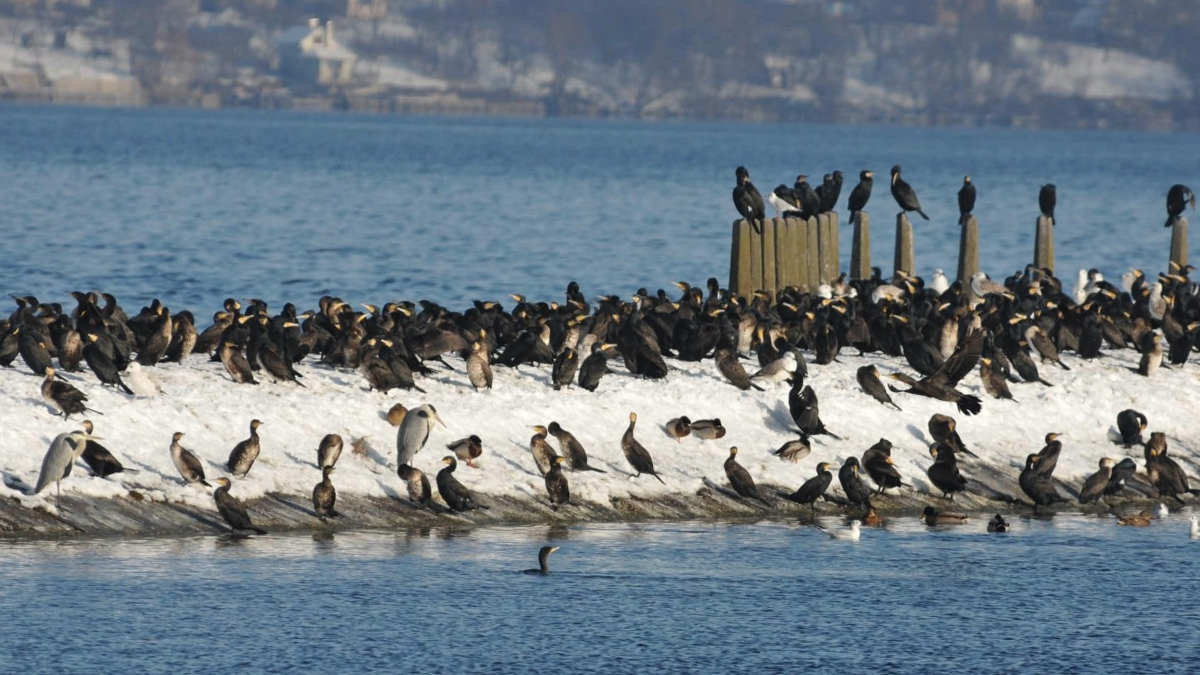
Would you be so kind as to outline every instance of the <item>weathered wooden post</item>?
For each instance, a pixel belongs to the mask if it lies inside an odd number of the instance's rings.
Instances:
[[[1188,234],[1188,221],[1184,216],[1180,215],[1175,218],[1172,228],[1172,232],[1170,250],[1170,261],[1180,267],[1185,267],[1188,263],[1189,257]]]
[[[750,240],[750,278],[747,287],[747,297],[763,287],[762,246],[763,238],[759,228],[753,227],[751,231]]]
[[[855,280],[870,279],[872,274],[871,267],[870,244],[870,218],[868,213],[860,211],[852,216],[853,232],[852,250],[850,266],[850,279]]]
[[[1049,269],[1053,275],[1055,264],[1054,243],[1053,238],[1054,224],[1052,219],[1046,216],[1039,216],[1037,220],[1034,259],[1034,266],[1040,269]]]
[[[805,284],[809,292],[815,292],[820,283],[821,262],[819,252],[819,222],[815,216],[809,218],[805,221],[806,247],[807,274]]]
[[[970,289],[970,280],[979,270],[978,227],[978,220],[973,215],[968,217],[967,221],[961,225],[960,244],[958,259],[957,278],[963,285],[964,290],[970,300],[976,300],[973,293]]]
[[[793,217],[786,219],[790,243],[788,254],[791,266],[791,275],[788,283],[803,289],[807,289],[809,272],[808,261],[808,254],[807,225],[805,220]]]
[[[741,219],[733,223],[732,230],[731,263],[729,289],[735,296],[748,297],[752,292],[751,271],[751,241],[754,230],[748,221]]]
[[[910,275],[914,273],[914,246],[912,225],[904,213],[897,214],[896,225],[894,268],[897,272],[902,271]]]
[[[831,266],[831,274],[830,278],[831,282],[837,279],[840,274],[840,218],[836,212],[829,212],[830,228],[831,256],[830,260]]]
[[[775,220],[775,256],[776,278],[776,292],[780,291],[793,282],[793,261],[789,253],[791,249],[791,234],[790,225],[786,219],[780,217]]]
[[[769,293],[772,303],[778,289],[777,284],[776,237],[776,219],[768,218],[763,221],[762,242],[762,260],[761,264],[763,272],[762,283],[760,289]]]
[[[828,213],[821,213],[816,216],[818,232],[819,258],[819,284],[827,284],[832,280],[830,273],[831,269],[830,258],[833,253],[833,245],[830,234],[830,219]]]

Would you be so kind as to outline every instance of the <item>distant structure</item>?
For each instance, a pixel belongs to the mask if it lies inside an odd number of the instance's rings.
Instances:
[[[350,83],[357,56],[354,52],[340,44],[335,38],[333,22],[328,20],[323,27],[318,19],[311,18],[307,27],[301,26],[286,30],[277,39],[280,60],[278,68],[284,77],[296,83],[311,83],[326,85]]]
[[[378,20],[387,16],[388,10],[388,4],[387,0],[348,0],[346,14],[348,18],[364,20]]]

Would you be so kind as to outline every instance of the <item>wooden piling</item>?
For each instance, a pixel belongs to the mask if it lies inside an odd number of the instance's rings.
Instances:
[[[789,255],[791,262],[791,274],[787,284],[796,286],[804,290],[808,289],[808,277],[809,273],[808,254],[807,222],[801,218],[787,218],[787,223],[790,244]]]
[[[776,278],[776,292],[780,291],[793,282],[793,262],[789,252],[791,245],[789,222],[781,217],[775,220],[775,256]]]
[[[964,291],[971,300],[975,300],[974,294],[970,289],[970,279],[979,271],[978,220],[972,215],[967,219],[966,223],[961,225],[960,242],[957,271],[957,278],[963,285]]]
[[[728,288],[736,296],[748,298],[753,291],[748,290],[751,286],[751,241],[753,233],[752,227],[745,219],[733,222],[732,233],[731,260],[730,279]]]
[[[821,263],[819,253],[819,222],[815,216],[808,218],[805,222],[806,244],[805,255],[807,263],[806,287],[808,291],[815,292],[820,283]]]
[[[831,267],[830,262],[830,257],[832,253],[832,245],[830,235],[830,221],[828,212],[816,215],[818,236],[818,248],[819,268],[818,275],[820,284],[827,284],[831,282],[830,271]]]
[[[1184,216],[1180,215],[1175,220],[1172,226],[1172,232],[1170,250],[1170,261],[1181,267],[1188,265],[1189,257],[1188,234],[1188,221]]]
[[[761,259],[762,278],[761,289],[770,294],[770,301],[773,302],[777,289],[776,232],[777,219],[764,219],[763,226],[761,250],[762,260]]]
[[[896,225],[894,268],[896,272],[902,271],[911,275],[915,271],[913,232],[912,225],[904,213],[897,214]]]
[[[830,235],[831,255],[830,259],[831,269],[831,281],[836,280],[840,273],[840,220],[837,212],[831,212],[828,214],[830,223]]]
[[[762,264],[762,236],[758,229],[752,228],[750,240],[750,277],[748,283],[744,285],[747,287],[747,297],[749,297],[756,291],[762,288],[763,271]]]
[[[850,267],[850,279],[855,280],[871,279],[872,274],[870,248],[870,218],[868,213],[861,211],[852,216],[853,234],[852,249]]]
[[[1053,233],[1054,229],[1053,221],[1049,217],[1039,216],[1037,220],[1034,259],[1034,266],[1040,269],[1049,269],[1053,274],[1055,266],[1054,241]]]

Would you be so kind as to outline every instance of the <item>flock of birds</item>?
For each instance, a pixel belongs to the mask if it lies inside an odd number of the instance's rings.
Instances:
[[[452,366],[445,357],[458,355],[475,390],[493,387],[492,367],[550,366],[553,389],[575,386],[596,392],[617,359],[631,375],[651,380],[670,377],[668,359],[697,362],[711,359],[722,378],[740,391],[789,382],[788,407],[798,435],[774,452],[782,460],[796,462],[812,453],[812,436],[838,437],[821,421],[817,392],[806,382],[809,367],[831,364],[843,349],[902,360],[915,372],[888,375],[905,388],[884,384],[874,364],[857,369],[856,382],[873,400],[900,410],[892,394],[916,395],[947,402],[963,415],[979,414],[984,401],[957,388],[964,376],[978,369],[986,394],[998,399],[1014,399],[1010,384],[1053,386],[1040,372],[1047,364],[1069,370],[1067,358],[1100,359],[1107,350],[1137,349],[1142,355],[1137,373],[1150,378],[1164,362],[1182,367],[1196,350],[1200,324],[1200,289],[1184,266],[1152,279],[1134,269],[1118,288],[1094,270],[1082,272],[1076,290],[1068,291],[1050,271],[1029,266],[998,283],[981,274],[963,284],[936,273],[929,283],[908,274],[849,281],[843,277],[810,293],[794,287],[736,298],[711,278],[703,289],[679,281],[680,297],[640,290],[630,300],[605,295],[589,302],[575,282],[568,285],[564,302],[531,302],[517,295],[511,308],[484,300],[459,313],[429,301],[352,306],[337,297],[322,297],[316,310],[301,313],[290,303],[272,313],[265,302],[227,300],[202,332],[190,311],[172,312],[157,299],[130,317],[111,294],[76,292],[71,310],[30,296],[13,296],[17,307],[0,325],[0,366],[11,367],[18,357],[41,381],[42,398],[65,418],[90,412],[86,393],[70,381],[89,381],[84,366],[99,383],[133,395],[126,381],[148,369],[203,356],[219,362],[236,385],[256,385],[264,378],[303,387],[303,369],[314,361],[328,368],[358,370],[371,389],[422,391],[419,379]],[[827,461],[796,491],[765,494],[730,449],[723,469],[736,496],[772,508],[777,497],[813,508],[819,499],[838,503],[870,525],[876,518],[872,494],[907,487],[891,457],[892,443],[884,439],[837,467]],[[457,512],[488,508],[454,475],[460,461],[471,465],[484,451],[476,434],[452,443],[434,482],[444,507],[433,500],[430,480],[412,462],[441,418],[432,404],[408,410],[398,405],[386,415],[397,428],[397,471],[414,506]],[[1116,418],[1123,446],[1143,446],[1145,495],[1180,502],[1199,492],[1169,452],[1162,432],[1143,438],[1148,419],[1128,409]],[[571,504],[569,472],[596,471],[578,439],[557,423],[534,427],[529,450],[554,508]],[[99,477],[127,470],[84,422],[84,429],[58,435],[51,443],[31,494],[59,485],[79,458]],[[974,456],[957,433],[955,418],[938,413],[927,422],[932,439],[927,479],[948,502],[972,483],[959,469],[960,456]],[[235,532],[258,532],[242,502],[230,494],[231,479],[247,476],[260,453],[259,420],[253,420],[246,439],[233,448],[213,495],[217,510]],[[1049,433],[1043,449],[1026,457],[1017,482],[1035,510],[1064,502],[1053,474],[1063,447],[1057,433]],[[837,171],[813,191],[802,175],[793,188],[777,187],[770,201],[782,210],[806,214],[836,206],[842,179]],[[1104,458],[1077,494],[1079,504],[1095,503],[1128,490],[1139,468],[1134,460]],[[321,519],[338,515],[332,477],[344,440],[332,433],[320,441],[317,464],[322,474],[311,495],[314,511]],[[632,412],[619,446],[634,475],[660,479],[650,452],[634,436],[638,417]],[[721,439],[726,433],[719,419],[695,420],[680,416],[664,424],[668,436]],[[178,431],[168,449],[183,482],[208,486],[202,462],[182,444]],[[741,167],[733,200],[746,219],[763,218],[762,199]],[[892,193],[904,211],[922,211],[898,166],[892,169]],[[849,200],[852,213],[865,207],[871,188],[871,172],[864,171]],[[1178,185],[1167,196],[1171,220],[1195,197]],[[931,525],[962,522],[966,516],[929,507],[921,517]],[[973,206],[974,190],[968,176],[959,197],[965,220]],[[1042,188],[1042,211],[1053,218],[1053,185]],[[829,493],[835,468],[844,499]],[[1008,524],[998,515],[987,529],[1005,532]],[[858,536],[858,520],[851,528],[831,536]],[[1121,522],[1140,525],[1141,514]]]

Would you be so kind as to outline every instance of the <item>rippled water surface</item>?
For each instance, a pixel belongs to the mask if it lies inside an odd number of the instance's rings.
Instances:
[[[246,540],[214,538],[0,542],[0,592],[7,617],[0,624],[3,670],[10,673],[407,672],[478,673],[664,672],[1031,673],[1194,673],[1200,653],[1200,542],[1188,541],[1185,517],[1175,514],[1149,528],[1121,528],[1112,519],[1063,514],[1047,520],[1014,519],[1013,533],[987,536],[982,517],[960,528],[930,530],[913,518],[897,518],[854,543],[831,540],[811,527],[793,522],[650,524],[357,533],[276,535]],[[559,545],[549,577],[520,575],[547,541]]]
[[[918,271],[953,270],[958,243],[956,193],[964,173],[972,174],[979,191],[983,267],[995,277],[1008,274],[1030,261],[1038,187],[1049,181],[1059,185],[1059,272],[1094,266],[1115,277],[1133,264],[1153,271],[1164,267],[1169,246],[1163,195],[1175,181],[1200,188],[1200,136],[1117,132],[974,130],[582,121],[515,121],[160,110],[102,110],[0,106],[0,284],[5,292],[34,293],[44,300],[63,300],[71,289],[103,287],[136,308],[158,296],[171,306],[212,311],[226,295],[311,306],[321,294],[336,293],[354,302],[423,297],[457,305],[518,292],[539,299],[559,299],[568,280],[577,279],[589,294],[669,287],[671,280],[727,276],[733,169],[744,163],[762,192],[803,172],[818,177],[838,167],[848,175],[841,208],[860,168],[872,168],[880,175],[870,210],[875,215],[874,260],[890,273],[894,205],[887,190],[887,169],[899,162],[933,220],[916,222]],[[849,227],[843,227],[843,255],[849,256]]]

